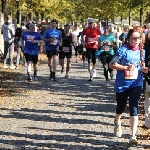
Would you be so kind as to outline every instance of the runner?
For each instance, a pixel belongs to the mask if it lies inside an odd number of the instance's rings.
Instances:
[[[93,18],[89,18],[88,21],[88,28],[84,29],[81,36],[81,39],[83,43],[83,47],[85,47],[87,52],[88,64],[88,70],[90,74],[90,77],[88,81],[92,81],[94,76],[95,78],[96,76],[96,68],[95,70],[96,64],[96,58],[95,53],[98,48],[98,38],[101,34],[100,30],[99,30],[95,28],[94,27],[94,22]],[[94,65],[92,66],[91,67],[91,62]],[[85,36],[85,41],[84,39]]]
[[[75,24],[73,29],[74,29],[72,33],[74,40],[74,46],[76,59],[76,63],[78,63],[78,59],[82,60],[81,59],[81,56],[80,55],[78,51],[79,50],[78,39],[78,38],[80,31],[77,24]],[[79,54],[79,56],[77,55]]]
[[[56,74],[56,61],[58,53],[59,45],[61,44],[62,40],[62,35],[60,31],[56,29],[58,23],[56,19],[53,19],[51,22],[51,28],[46,30],[43,37],[44,37],[44,41],[46,45],[46,51],[48,59],[48,64],[50,71],[50,80],[56,81],[55,72]]]
[[[24,32],[22,38],[22,45],[24,48],[24,52],[25,58],[27,62],[27,73],[28,77],[27,80],[28,82],[32,82],[32,78],[33,80],[37,80],[37,66],[38,58],[39,50],[38,43],[43,43],[43,41],[41,36],[39,32],[35,32],[35,24],[31,24],[33,23],[29,24],[29,31]],[[31,68],[33,62],[33,67],[34,71],[33,78],[31,76]],[[25,46],[24,44],[25,42]]]
[[[17,51],[16,64],[16,69],[18,69],[18,67],[21,62],[22,60],[23,62],[22,58],[23,59],[21,55],[22,47],[22,43],[21,39],[22,35],[22,29],[18,23],[17,26],[15,34],[15,42]]]
[[[113,44],[115,41],[115,39],[113,35],[111,34],[109,34],[109,28],[110,27],[106,26],[104,28],[104,34],[98,39],[100,51],[101,52],[100,54],[100,58],[101,62],[103,65],[104,70],[104,74],[106,81],[106,85],[109,85],[108,74],[109,71],[110,75],[111,79],[113,79],[113,71],[109,66],[109,64],[114,54],[113,45]]]
[[[71,67],[71,63],[72,51],[73,37],[71,33],[69,32],[70,30],[70,25],[66,24],[64,27],[64,32],[62,34],[62,45],[59,55],[59,64],[60,64],[62,68],[61,73],[65,72],[64,71],[64,59],[66,56],[67,60],[66,73],[65,78],[68,78],[69,76],[68,74]]]
[[[116,136],[121,137],[122,133],[121,124],[121,116],[126,106],[128,97],[129,97],[130,122],[132,131],[132,133],[129,142],[130,146],[136,146],[137,144],[137,140],[136,135],[138,123],[138,103],[142,92],[143,80],[142,71],[146,73],[148,73],[148,69],[145,65],[144,60],[144,50],[139,47],[140,41],[141,40],[140,33],[133,29],[130,29],[128,34],[127,37],[127,41],[128,41],[126,45],[117,50],[116,54],[112,60],[110,64],[110,67],[117,70],[116,81],[115,79],[114,89],[116,93],[116,99],[117,103],[116,112],[116,116],[114,130]]]

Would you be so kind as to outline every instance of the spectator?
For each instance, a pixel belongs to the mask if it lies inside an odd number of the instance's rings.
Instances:
[[[10,69],[15,69],[15,65],[14,67],[13,63],[14,47],[14,41],[15,31],[15,27],[12,23],[12,19],[10,15],[7,15],[5,19],[5,23],[2,26],[2,28],[1,33],[3,34],[4,44],[4,48],[3,63],[3,67],[5,68],[9,68],[9,66],[6,65],[6,57],[9,51],[9,58],[10,62],[9,62],[10,64]]]

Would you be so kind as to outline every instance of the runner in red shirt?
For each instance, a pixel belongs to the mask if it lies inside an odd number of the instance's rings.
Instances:
[[[96,61],[95,52],[98,48],[98,38],[101,34],[100,30],[98,30],[98,29],[94,27],[94,22],[93,18],[89,18],[88,21],[88,28],[87,28],[83,30],[81,38],[82,38],[83,45],[86,49],[87,54],[86,52],[86,54],[88,59],[88,70],[90,73],[90,77],[88,81],[92,81],[93,77],[96,77],[96,72],[95,67]],[[92,66],[91,67],[91,62],[94,65]]]

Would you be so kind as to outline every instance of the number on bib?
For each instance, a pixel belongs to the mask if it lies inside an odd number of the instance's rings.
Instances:
[[[62,51],[65,52],[69,52],[69,47],[63,47]]]
[[[137,79],[138,75],[138,69],[136,67],[133,71],[129,71],[125,70],[125,79]]]

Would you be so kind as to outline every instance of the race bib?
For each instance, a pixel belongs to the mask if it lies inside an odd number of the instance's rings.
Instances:
[[[95,38],[88,38],[88,42],[93,43],[94,39]]]
[[[110,50],[110,46],[103,46],[103,50],[105,51],[109,51]]]
[[[136,67],[133,71],[129,71],[125,70],[125,79],[137,79],[138,75],[138,69]]]
[[[55,45],[57,45],[58,41],[56,38],[55,41],[54,39],[51,43],[50,41],[50,44]]]
[[[69,47],[63,47],[62,50],[64,52],[69,52]]]

